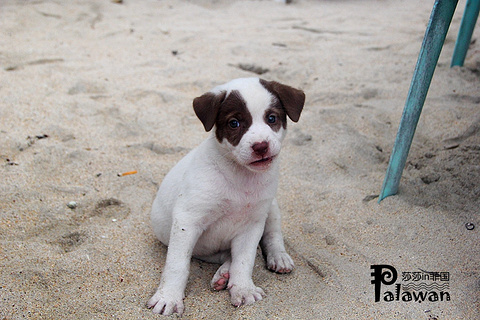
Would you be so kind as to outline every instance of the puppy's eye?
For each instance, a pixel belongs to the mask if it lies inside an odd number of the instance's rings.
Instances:
[[[235,129],[239,127],[240,125],[239,121],[237,119],[233,119],[229,121],[228,124],[230,128]]]
[[[277,117],[273,114],[271,114],[267,116],[267,122],[271,124],[272,124],[276,123],[277,119]]]

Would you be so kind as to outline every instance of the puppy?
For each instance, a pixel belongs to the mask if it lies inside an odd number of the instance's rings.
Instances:
[[[252,274],[257,248],[260,242],[269,270],[280,273],[290,273],[294,267],[292,259],[286,252],[281,231],[280,210],[275,199],[278,182],[278,158],[282,142],[286,134],[287,116],[294,122],[298,121],[306,98],[302,91],[276,82],[271,82],[256,78],[241,78],[224,84],[193,100],[194,111],[207,131],[213,130],[211,136],[186,155],[164,178],[152,207],[151,218],[154,231],[159,240],[168,247],[166,262],[158,289],[146,305],[156,313],[169,315],[175,312],[181,315],[184,310],[183,298],[189,272],[191,257],[221,265],[210,283],[214,290],[229,289],[233,306],[253,303],[263,298],[264,292],[252,282]]]

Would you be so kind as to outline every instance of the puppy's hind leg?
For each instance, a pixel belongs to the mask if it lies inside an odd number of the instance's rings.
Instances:
[[[230,276],[229,272],[231,264],[231,258],[227,258],[229,259],[223,263],[217,271],[211,281],[211,287],[216,291],[218,291],[226,289],[227,287]]]
[[[281,273],[290,273],[294,267],[293,261],[286,251],[281,230],[281,213],[275,198],[271,206],[266,223],[264,232],[260,244],[263,253],[266,259],[268,269],[274,272]]]
[[[212,263],[221,264],[221,265],[215,274],[211,281],[211,287],[216,291],[218,291],[226,289],[230,276],[229,271],[231,264],[231,258],[230,251],[226,250],[215,254],[210,256],[196,256],[197,259],[207,262]]]

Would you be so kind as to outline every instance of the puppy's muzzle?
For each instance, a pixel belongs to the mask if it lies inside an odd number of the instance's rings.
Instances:
[[[255,143],[251,146],[252,150],[252,156],[255,160],[249,164],[250,168],[256,171],[262,171],[267,170],[270,166],[275,156],[270,154],[270,147],[268,141],[263,141]]]
[[[269,143],[265,141],[262,142],[253,144],[252,147],[254,154],[260,157],[262,157],[268,153],[269,149]]]

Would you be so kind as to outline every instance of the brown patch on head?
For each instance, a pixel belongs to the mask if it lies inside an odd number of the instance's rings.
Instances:
[[[274,81],[267,81],[260,78],[260,83],[270,92],[279,99],[280,102],[286,113],[291,120],[295,122],[299,120],[304,104],[305,100],[305,95],[303,91],[294,88]]]
[[[274,96],[271,104],[269,108],[265,111],[264,118],[265,122],[271,127],[273,131],[278,132],[282,126],[286,130],[287,122],[287,118],[286,120],[287,115],[285,110],[279,100]]]
[[[218,113],[215,124],[216,126],[216,136],[219,142],[221,142],[226,139],[234,146],[238,145],[242,137],[248,130],[252,123],[252,116],[248,110],[244,100],[238,91],[233,90],[223,102],[220,107]]]

